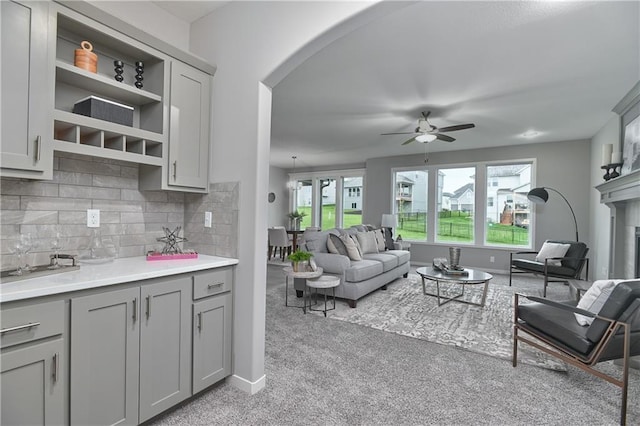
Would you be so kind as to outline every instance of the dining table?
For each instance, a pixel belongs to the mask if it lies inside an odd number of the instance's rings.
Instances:
[[[292,235],[292,251],[296,251],[297,249],[297,239],[299,234],[303,234],[305,230],[295,229],[286,229],[287,234]]]

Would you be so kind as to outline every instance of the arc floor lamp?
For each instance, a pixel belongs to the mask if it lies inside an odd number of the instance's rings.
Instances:
[[[547,187],[538,187],[533,189],[528,192],[527,197],[530,201],[536,204],[544,204],[548,201],[549,195],[548,190],[554,191],[556,193],[566,202],[572,214],[575,227],[576,242],[579,242],[578,234],[578,230],[576,217],[573,209],[567,199],[557,190],[553,188]]]

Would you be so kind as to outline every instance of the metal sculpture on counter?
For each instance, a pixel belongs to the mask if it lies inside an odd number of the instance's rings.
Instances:
[[[171,231],[171,230],[163,226],[162,228],[165,233],[164,237],[157,238],[157,241],[163,242],[166,244],[162,250],[162,254],[179,254],[183,253],[182,249],[177,245],[183,242],[187,242],[187,239],[179,236],[181,230],[181,226],[177,226],[175,230]]]

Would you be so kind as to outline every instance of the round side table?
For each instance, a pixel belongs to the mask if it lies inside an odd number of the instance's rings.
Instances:
[[[321,267],[318,267],[316,271],[295,272],[291,266],[282,268],[286,276],[285,293],[285,306],[290,307],[295,307],[302,308],[304,313],[306,314],[306,296],[307,290],[308,280],[322,276],[323,270]],[[296,280],[303,280],[303,305],[301,306],[288,304],[288,285],[290,276],[294,281],[294,286]]]
[[[317,304],[318,289],[322,289],[324,294],[324,309],[313,309],[311,303],[311,294],[309,294],[309,311],[322,311],[326,318],[328,310],[335,310],[335,288],[340,285],[340,278],[338,277],[326,275],[323,275],[317,278],[307,280],[307,285],[310,289],[309,293],[311,293],[311,290],[315,289],[316,299]],[[332,292],[331,297],[333,302],[333,306],[334,307],[327,309],[327,293],[330,288]]]

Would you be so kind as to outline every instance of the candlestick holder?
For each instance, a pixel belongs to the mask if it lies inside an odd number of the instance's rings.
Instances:
[[[621,168],[623,164],[624,163],[613,163],[608,166],[612,168],[612,170],[609,174],[611,180],[612,179],[618,177],[621,175]]]
[[[609,170],[609,165],[604,165],[600,167],[602,168],[601,169],[605,170],[605,175],[604,173],[603,178],[606,182],[607,181],[611,179],[611,176]]]
[[[137,88],[140,89],[144,86],[142,82],[143,80],[144,66],[143,62],[139,61],[135,63],[136,76],[135,74],[135,83],[134,83]]]
[[[119,60],[115,60],[114,63],[114,70],[116,74],[115,73],[114,79],[119,82],[121,82],[125,79],[123,78],[124,66],[123,61]]]

